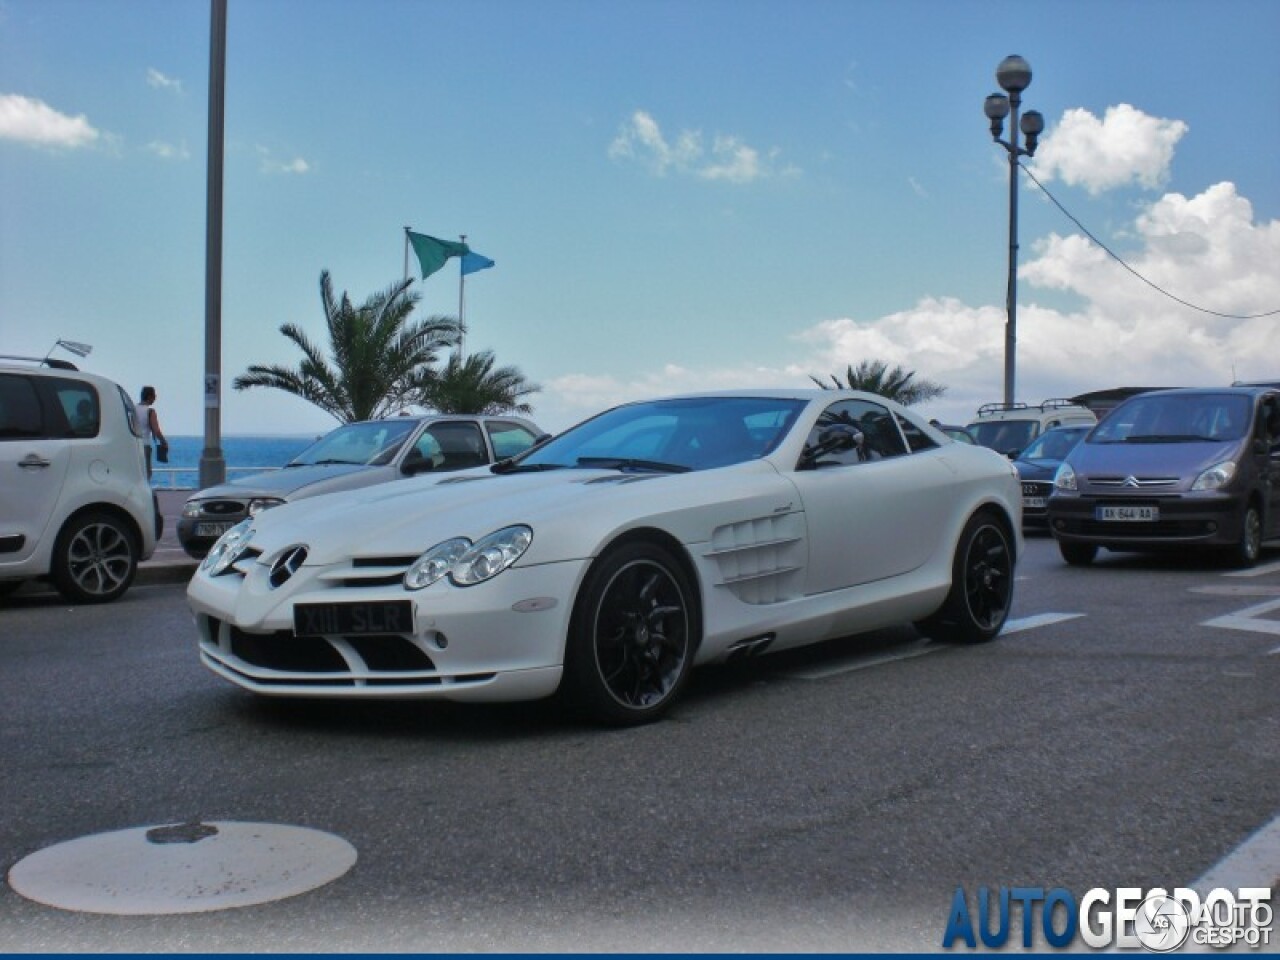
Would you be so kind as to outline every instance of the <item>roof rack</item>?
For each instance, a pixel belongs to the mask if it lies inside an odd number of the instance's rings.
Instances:
[[[985,416],[992,413],[1009,410],[1025,409],[1029,409],[1027,404],[1023,402],[1001,402],[997,403],[991,403],[980,406],[978,412],[979,417]]]
[[[1058,409],[1064,407],[1078,406],[1070,398],[1053,398],[1047,399],[1040,404],[1040,409],[1044,410],[1053,409]]]
[[[72,370],[75,371],[79,369],[76,365],[70,362],[56,358],[44,357],[36,357],[17,355],[8,355],[0,354],[0,360],[5,360],[27,362],[50,367],[56,369]]]

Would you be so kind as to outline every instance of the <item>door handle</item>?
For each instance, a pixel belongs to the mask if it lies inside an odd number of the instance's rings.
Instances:
[[[18,462],[18,466],[23,469],[36,468],[45,468],[51,465],[51,461],[43,458],[38,455],[33,453],[28,455]]]

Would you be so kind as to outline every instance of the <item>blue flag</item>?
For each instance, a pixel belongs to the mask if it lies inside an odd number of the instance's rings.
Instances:
[[[461,257],[461,275],[465,275],[493,267],[495,263],[493,260],[471,251],[469,251]]]

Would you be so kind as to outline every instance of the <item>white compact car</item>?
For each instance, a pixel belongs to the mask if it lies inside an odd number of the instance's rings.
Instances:
[[[43,361],[49,366],[0,362],[0,597],[13,591],[25,580],[48,577],[69,601],[84,603],[109,602],[121,596],[133,582],[139,562],[153,554],[161,523],[148,479],[135,406],[121,386],[103,377],[79,371],[65,362]]]
[[[693,666],[821,641],[913,620],[934,638],[975,643],[997,636],[1009,611],[1021,538],[1021,487],[1010,462],[987,448],[953,442],[910,411],[874,395],[844,391],[798,390],[708,394],[626,404],[607,411],[512,460],[443,477],[425,477],[283,505],[238,524],[215,544],[188,586],[203,664],[225,679],[260,694],[297,697],[436,698],[477,701],[534,699],[560,693],[606,723],[633,724],[654,720],[668,710]]]

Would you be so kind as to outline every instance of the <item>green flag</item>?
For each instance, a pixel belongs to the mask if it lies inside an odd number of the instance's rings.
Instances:
[[[442,268],[448,259],[455,256],[464,256],[470,252],[469,248],[465,243],[445,241],[429,236],[406,231],[420,264],[422,276],[424,280],[432,274]]]

